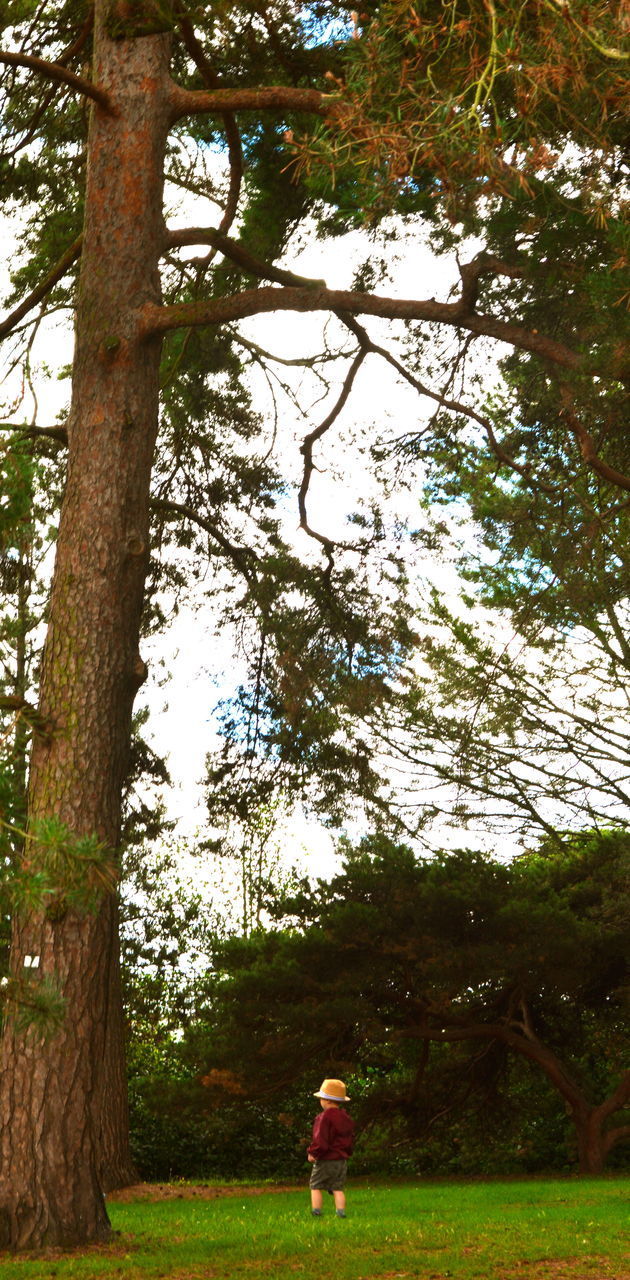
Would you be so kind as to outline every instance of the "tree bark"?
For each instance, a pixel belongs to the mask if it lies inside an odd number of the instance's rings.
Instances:
[[[94,80],[103,87],[114,110],[93,106],[89,135],[85,225],[77,314],[67,485],[61,516],[41,685],[40,711],[52,732],[36,740],[30,768],[29,821],[55,815],[77,836],[95,834],[113,848],[119,840],[121,790],[127,766],[133,699],[145,672],[137,647],[148,557],[149,487],[158,416],[160,339],[141,337],[138,314],[143,305],[160,303],[158,260],[164,237],[162,205],[164,155],[169,122],[169,35],[113,40],[105,34],[105,0],[96,4]],[[69,1013],[60,1031],[47,1039],[21,1030],[13,1018],[6,1022],[0,1058],[0,1243],[13,1249],[76,1245],[108,1239],[111,1233],[102,1192],[105,1129],[120,1133],[121,1111],[113,1121],[112,1096],[121,1083],[122,1033],[117,972],[116,912],[110,899],[95,913],[82,915],[59,904],[45,915],[24,915],[13,923],[12,971],[22,973],[25,954],[40,956],[38,973],[55,984],[64,995]],[[46,855],[32,840],[27,853],[32,864]]]
[[[600,1118],[595,1107],[588,1107],[573,1112],[572,1117],[576,1132],[579,1170],[580,1174],[589,1175],[598,1175],[603,1172],[607,1153],[605,1139],[602,1129]]]

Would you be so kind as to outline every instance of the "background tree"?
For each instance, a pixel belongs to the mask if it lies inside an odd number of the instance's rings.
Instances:
[[[26,817],[27,755],[32,734],[42,730],[35,707],[38,657],[37,630],[41,625],[46,596],[46,586],[42,566],[50,549],[51,530],[45,525],[46,513],[43,497],[46,488],[53,492],[58,482],[58,468],[51,462],[49,442],[32,441],[25,430],[11,446],[3,447],[0,456],[3,500],[0,517],[0,570],[2,582],[2,604],[0,618],[0,855],[2,866],[3,901],[0,929],[2,975],[6,976],[8,964],[11,887],[23,848]]]
[[[575,1130],[581,1172],[600,1173],[610,1151],[630,1133],[624,1113],[629,1101],[630,1078],[618,1054],[627,992],[627,908],[628,850],[625,834],[577,838],[564,853],[543,846],[508,865],[467,850],[423,860],[382,837],[366,839],[357,849],[348,848],[342,873],[281,906],[292,927],[226,942],[215,962],[219,974],[210,987],[211,1064],[233,1071],[238,1082],[252,1095],[281,1090],[317,1058],[333,1068],[370,1076],[377,1087],[372,1111],[405,1119],[415,1137],[427,1130],[426,1081],[429,1044],[474,1045],[474,1052],[439,1060],[450,1084],[441,1104],[449,1108],[478,1089],[491,1090],[508,1053],[520,1056],[544,1075],[562,1101]]]
[[[485,431],[462,414],[437,413],[433,433],[409,431],[383,443],[380,451],[406,468],[420,466],[425,502],[441,509],[455,534],[452,561],[465,583],[459,602],[435,591],[419,604],[416,626],[422,638],[403,693],[393,697],[387,718],[375,716],[374,732],[408,773],[402,815],[411,830],[449,807],[463,820],[510,822],[525,840],[529,831],[628,821],[627,742],[623,709],[627,702],[628,506],[609,473],[591,468],[587,454],[567,435],[563,393],[546,368],[525,354],[513,352],[502,361],[503,393],[488,395],[486,374],[467,363],[462,377],[469,391],[475,384],[487,419]],[[533,325],[553,317],[555,333],[590,332],[612,350],[625,324],[621,294],[601,313],[595,300],[600,287],[618,289],[617,265],[604,248],[610,233],[592,221],[574,241],[568,209],[550,207],[553,184],[547,183],[545,205],[532,200],[525,242],[537,245],[538,261],[551,262],[551,241],[562,248],[562,263],[543,293],[524,280],[511,284]],[[627,394],[621,384],[595,401],[582,400],[582,410],[602,448],[622,456]],[[515,224],[504,210],[486,227],[492,249],[503,256],[514,247]],[[615,203],[613,180],[605,200]]]
[[[424,621],[417,656],[406,673],[405,684],[392,695],[388,716],[372,716],[370,728],[403,784],[391,793],[391,806],[408,833],[425,832],[436,816],[483,831],[510,832],[522,843],[541,831],[561,844],[569,829],[578,830],[585,824],[628,826],[628,740],[622,711],[628,692],[624,634],[628,597],[613,600],[614,590],[598,612],[587,607],[588,571],[572,593],[566,575],[557,575],[547,602],[544,598],[551,575],[547,565],[538,561],[539,584],[528,586],[525,571],[518,586],[518,557],[489,565],[483,548],[478,558],[465,552],[465,571],[477,580],[455,603],[433,595],[421,612]],[[567,555],[567,571],[580,554]],[[489,543],[503,539],[504,529]]]
[[[484,253],[463,267],[455,300],[403,299],[356,288],[336,291],[277,266],[291,227],[313,196],[289,183],[283,149],[311,117],[344,122],[343,93],[323,76],[340,72],[348,13],[335,5],[304,14],[282,4],[261,10],[200,11],[196,28],[178,5],[148,2],[130,15],[127,4],[97,0],[93,10],[58,0],[42,9],[26,1],[4,7],[2,63],[7,100],[3,138],[3,186],[28,214],[23,234],[28,258],[15,274],[9,314],[1,326],[13,362],[46,311],[75,302],[76,340],[68,423],[51,428],[69,443],[37,714],[47,731],[34,740],[29,779],[29,824],[34,836],[51,817],[75,838],[115,850],[121,838],[121,791],[128,772],[133,702],[146,670],[138,648],[149,560],[151,513],[185,522],[179,544],[194,551],[200,536],[237,573],[259,632],[272,640],[279,683],[268,689],[282,716],[297,705],[292,693],[322,663],[353,674],[382,689],[410,640],[408,618],[390,590],[374,610],[374,575],[362,567],[375,531],[372,520],[356,548],[340,548],[310,525],[307,504],[315,444],[337,419],[368,356],[377,353],[417,390],[447,402],[370,336],[356,315],[437,325],[457,334],[489,337],[548,363],[563,390],[569,380],[584,403],[606,403],[599,386],[618,387],[618,348],[579,333],[560,338],[521,315],[517,295],[505,310],[505,281],[532,276],[520,259],[498,263]],[[14,1247],[78,1243],[110,1236],[102,1194],[104,1147],[124,1146],[122,1027],[114,898],[110,895],[97,913],[78,915],[69,900],[15,915],[10,962],[17,975],[27,955],[40,955],[42,975],[57,984],[73,1013],[46,1044],[36,1044],[11,1017],[5,1025],[2,1049],[2,1175],[0,1240]],[[350,333],[342,390],[325,418],[305,436],[298,508],[302,527],[322,549],[322,563],[306,573],[265,517],[277,484],[260,455],[251,467],[241,459],[255,426],[226,350],[226,334],[245,317],[280,311],[329,312],[339,321],[334,344]],[[207,419],[207,436],[182,440],[181,423],[190,406],[203,413],[208,384],[203,368],[214,370],[232,415],[234,448],[224,453],[225,475],[215,476],[214,416]],[[220,210],[213,227],[165,227],[163,189],[166,175],[185,190],[215,197]],[[608,99],[608,124],[592,111],[583,130],[577,117],[545,112],[547,78],[541,77],[540,142],[550,130],[586,147],[595,118],[613,163],[617,117]],[[409,189],[411,216],[440,220],[454,208],[437,164],[425,183]],[[594,469],[606,465],[621,488],[627,483],[618,459],[590,449],[588,426],[579,416],[575,431]],[[357,736],[340,761],[363,778],[370,759]],[[340,725],[315,702],[317,734],[334,747]],[[616,67],[586,33],[578,47],[604,64],[617,93]],[[175,388],[158,450],[160,389]],[[593,206],[588,185],[580,191],[577,225],[588,223]],[[179,253],[192,242],[209,250],[201,262],[183,263]],[[499,155],[514,144],[510,132],[495,128],[491,138]],[[548,47],[548,27],[535,12],[532,39]],[[229,162],[224,184],[212,174],[217,148]],[[274,622],[277,613],[296,624],[294,644]],[[34,839],[29,856],[34,866],[46,859],[46,844]],[[480,211],[489,192],[474,184],[468,202]],[[354,180],[349,216],[368,200]],[[313,619],[325,604],[324,639],[319,641]],[[574,76],[567,81],[567,103],[576,103]],[[339,701],[339,714],[352,733],[354,721]],[[50,434],[51,424],[34,421],[30,431]],[[228,235],[244,205],[236,243]],[[302,611],[308,620],[307,645],[298,625]],[[482,110],[491,115],[491,94],[481,94]],[[443,243],[455,243],[444,223]]]

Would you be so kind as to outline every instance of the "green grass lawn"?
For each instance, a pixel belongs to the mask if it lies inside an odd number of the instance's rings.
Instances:
[[[63,1280],[70,1277],[181,1280],[275,1277],[286,1273],[298,1280],[405,1280],[409,1277],[437,1280],[477,1278],[496,1280],[630,1280],[629,1243],[630,1178],[598,1180],[531,1180],[480,1183],[349,1184],[347,1220],[337,1220],[328,1201],[323,1219],[311,1219],[306,1189],[256,1195],[243,1192],[216,1200],[182,1198],[156,1202],[111,1203],[110,1214],[114,1227],[122,1233],[113,1246],[79,1253],[13,1258],[0,1254],[1,1280]]]

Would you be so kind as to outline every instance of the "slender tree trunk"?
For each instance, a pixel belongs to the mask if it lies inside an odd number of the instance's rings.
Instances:
[[[128,1096],[125,1045],[125,1024],[122,1000],[119,950],[118,905],[116,898],[110,897],[110,904],[112,912],[109,975],[106,1020],[105,1052],[98,1109],[100,1122],[100,1182],[104,1192],[128,1186],[139,1179],[130,1152]]]
[[[30,546],[21,545],[19,553],[18,570],[16,648],[16,671],[14,691],[18,698],[26,699],[29,693],[27,686],[28,655],[29,611],[31,601],[32,579]],[[25,822],[27,779],[28,733],[24,718],[19,718],[16,727],[14,747],[14,771],[16,802],[15,820],[18,826],[23,826]]]
[[[160,345],[138,339],[137,309],[147,302],[160,302],[158,262],[163,242],[162,185],[168,114],[169,35],[113,40],[104,33],[105,0],[96,0],[94,80],[111,95],[117,114],[93,106],[89,138],[84,244],[78,302],[67,485],[61,516],[39,708],[51,728],[50,738],[36,741],[31,764],[29,804],[30,821],[55,814],[75,835],[96,834],[114,848],[119,840],[121,789],[127,765],[133,700],[145,672],[137,644],[148,558],[148,510],[150,475],[157,427]],[[97,913],[81,916],[63,909],[15,920],[12,943],[12,968],[21,972],[25,954],[40,956],[39,973],[62,989],[70,1013],[60,1031],[47,1040],[25,1033],[10,1019],[5,1027],[0,1062],[0,1242],[14,1249],[107,1240],[111,1232],[102,1194],[104,1109],[122,1060],[120,1034],[115,915],[110,901]],[[31,845],[28,857],[36,862],[39,850]]]

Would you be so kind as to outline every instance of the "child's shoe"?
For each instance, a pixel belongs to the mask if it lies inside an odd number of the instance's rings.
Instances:
[[[322,1211],[321,1209],[312,1209],[311,1212],[312,1216],[318,1217],[323,1216]]]
[[[339,1218],[343,1218],[344,1220],[347,1216],[345,1210],[339,1209],[336,1210],[336,1216]]]

